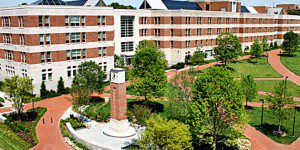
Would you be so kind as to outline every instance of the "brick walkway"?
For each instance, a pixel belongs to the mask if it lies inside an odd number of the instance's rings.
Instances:
[[[40,101],[35,103],[35,107],[42,107],[47,108],[47,111],[38,123],[36,130],[37,136],[39,142],[36,146],[31,149],[35,150],[71,150],[72,148],[68,145],[65,143],[65,139],[63,138],[61,134],[59,124],[61,116],[65,113],[64,112],[73,104],[67,99],[71,97],[68,95],[63,95],[65,96],[61,96]],[[24,111],[25,111],[32,108],[32,104],[28,104],[24,106]],[[51,123],[51,118],[53,119],[53,123]],[[45,124],[43,124],[43,119],[45,120]]]
[[[284,77],[288,76],[289,78],[287,79],[293,82],[298,85],[300,85],[300,76],[298,76],[289,70],[282,64],[280,60],[280,56],[279,55],[281,50],[273,50],[275,51],[270,51],[269,54],[268,60],[270,65],[273,67],[275,71],[276,71]]]

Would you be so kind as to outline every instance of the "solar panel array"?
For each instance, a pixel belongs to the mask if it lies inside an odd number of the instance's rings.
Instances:
[[[190,10],[202,10],[202,9],[198,4],[197,2],[182,1],[166,0],[162,0],[162,1],[169,10],[177,10],[181,9]]]
[[[67,5],[66,2],[65,2],[61,0],[36,0],[38,1],[31,3],[34,5]]]
[[[84,6],[84,4],[88,1],[86,0],[76,0],[72,1],[67,1],[66,4],[70,6]]]
[[[246,6],[241,6],[241,12],[244,13],[250,13],[250,12]]]

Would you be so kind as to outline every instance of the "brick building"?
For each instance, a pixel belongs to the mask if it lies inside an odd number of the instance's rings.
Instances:
[[[241,3],[237,0],[233,0],[187,1],[157,0],[148,0],[141,5],[140,9],[134,10],[130,10],[114,9],[106,6],[103,1],[95,0],[83,0],[66,2],[59,0],[51,0],[51,4],[46,0],[40,0],[32,4],[12,7],[0,8],[0,80],[16,75],[32,77],[35,88],[34,93],[38,94],[41,82],[45,81],[47,89],[52,90],[56,90],[57,82],[61,76],[64,79],[66,86],[70,86],[79,64],[85,61],[94,61],[98,63],[108,75],[114,64],[114,56],[115,54],[123,57],[130,66],[131,60],[135,53],[135,48],[141,40],[150,40],[155,42],[166,55],[169,65],[184,61],[187,55],[192,55],[197,48],[199,48],[206,53],[207,60],[212,58],[212,49],[216,44],[216,37],[222,32],[230,32],[238,36],[243,47],[250,46],[255,39],[261,40],[266,36],[270,42],[278,42],[279,45],[283,40],[283,35],[290,30],[300,34],[300,17],[287,15],[253,13],[253,11],[246,11],[250,8],[242,9]]]

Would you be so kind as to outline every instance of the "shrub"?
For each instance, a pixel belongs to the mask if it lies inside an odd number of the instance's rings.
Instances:
[[[4,99],[0,97],[0,103],[3,103],[4,101]]]
[[[77,118],[72,115],[71,114],[70,118],[66,119],[65,122],[70,122],[72,126],[75,130],[79,128],[85,127],[85,125],[84,124],[80,118]]]
[[[176,64],[171,66],[171,69],[176,69],[177,70],[181,69],[185,67],[185,63],[181,62],[180,62]]]

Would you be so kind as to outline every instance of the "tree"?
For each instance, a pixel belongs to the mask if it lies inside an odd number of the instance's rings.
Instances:
[[[254,80],[253,76],[249,75],[245,76],[242,77],[241,85],[243,93],[245,97],[246,102],[246,106],[248,106],[248,102],[250,101],[250,102],[256,99],[257,99],[258,95],[258,91],[257,86]]]
[[[257,59],[262,55],[263,51],[262,45],[261,45],[257,39],[256,39],[252,45],[251,46],[250,55],[251,53],[251,55],[256,57],[256,63],[259,61]]]
[[[191,139],[192,141],[191,134],[189,131],[189,126],[175,120],[171,120],[167,121],[158,115],[156,116],[151,116],[149,120],[146,121],[147,127],[146,125],[146,130],[142,133],[142,137],[141,139],[137,141],[137,146],[138,145],[140,149],[166,149],[179,150],[186,149],[184,150],[193,149]]]
[[[278,47],[278,45],[276,41],[274,43],[274,49],[277,49]]]
[[[45,82],[43,81],[42,81],[40,89],[40,97],[43,98],[47,98],[49,92],[46,88]]]
[[[270,49],[274,49],[274,45],[272,41],[270,44]]]
[[[216,40],[217,40],[218,46],[213,49],[214,53],[214,57],[218,60],[222,61],[226,64],[233,59],[237,58],[242,52],[242,46],[240,42],[238,40],[237,36],[234,35],[228,32],[226,32],[219,35]]]
[[[125,62],[123,57],[116,55],[114,55],[114,64],[115,68],[125,68]]]
[[[287,32],[284,36],[283,49],[288,52],[289,55],[292,55],[290,54],[296,51],[300,48],[300,38],[298,34],[293,32],[294,31],[291,31]]]
[[[18,111],[16,112],[21,113],[22,111],[23,103],[25,98],[26,98],[30,95],[33,90],[34,86],[32,84],[32,80],[26,77],[13,76],[12,78],[6,78],[3,85],[3,91],[8,95],[8,99],[13,102],[13,107]]]
[[[190,58],[189,60],[192,65],[200,65],[204,62],[205,56],[205,54],[199,49],[198,48]]]
[[[281,130],[282,122],[288,118],[289,116],[290,118],[291,110],[291,109],[284,108],[286,107],[284,106],[290,105],[290,107],[294,107],[294,102],[293,97],[291,97],[287,87],[287,82],[286,80],[284,81],[279,82],[281,83],[276,84],[274,93],[272,94],[274,95],[270,95],[266,98],[270,109],[274,110],[275,114],[274,114],[276,117],[278,121],[278,128],[277,135],[282,135]]]
[[[141,41],[137,48],[137,50],[136,54],[133,58],[132,61],[133,67],[130,74],[131,74],[131,79],[130,81],[134,91],[140,96],[144,96],[146,101],[149,98],[156,96],[163,96],[165,93],[167,81],[167,78],[165,74],[166,62],[164,53],[158,50],[155,44],[148,41]]]
[[[132,123],[137,124],[140,126],[146,126],[146,121],[150,118],[151,114],[151,109],[146,106],[140,105],[135,105],[137,104],[133,105],[133,109],[128,111],[127,114],[129,119]]]
[[[270,50],[270,48],[267,37],[264,37],[262,41],[262,45],[261,43],[263,51],[265,52]]]
[[[287,13],[290,15],[300,15],[300,10],[298,9],[293,9],[291,10],[287,10]]]
[[[238,136],[239,132],[243,131],[247,121],[246,113],[243,102],[244,97],[239,83],[235,80],[233,75],[230,70],[229,70],[224,67],[212,67],[202,74],[196,79],[195,85],[193,90],[194,94],[194,100],[191,104],[191,109],[189,119],[189,123],[191,127],[191,133],[193,134],[194,140],[195,145],[207,144],[211,145],[213,149],[217,149],[218,143],[222,143],[226,140],[230,141],[235,140]]]
[[[85,104],[90,101],[89,100],[89,96],[91,96],[93,92],[97,92],[99,93],[103,92],[104,86],[105,75],[100,66],[95,63],[96,62],[91,61],[87,61],[79,65],[77,74],[76,75],[73,80],[73,83],[71,89],[71,91],[73,98],[74,103]]]
[[[58,82],[57,89],[57,93],[62,94],[66,94],[67,92],[66,88],[65,88],[63,79],[61,76]]]
[[[110,4],[109,7],[113,7],[115,9],[134,9],[136,8],[130,5],[128,6],[122,5],[117,2],[114,2]]]

